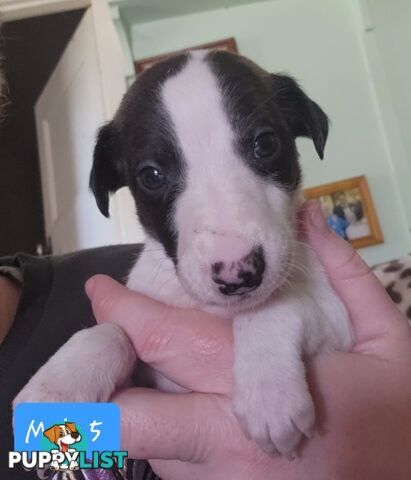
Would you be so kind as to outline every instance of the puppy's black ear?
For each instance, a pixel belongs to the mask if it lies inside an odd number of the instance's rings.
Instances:
[[[94,151],[93,164],[90,176],[89,185],[95,197],[98,208],[104,216],[109,217],[109,194],[114,192],[126,185],[126,178],[123,165],[121,161],[120,144],[116,128],[111,122],[100,129]]]
[[[320,159],[324,158],[324,150],[328,134],[329,122],[327,116],[319,106],[306,95],[293,78],[287,76],[272,74],[275,97],[280,108],[284,115],[289,126],[296,137],[302,136],[311,138]]]

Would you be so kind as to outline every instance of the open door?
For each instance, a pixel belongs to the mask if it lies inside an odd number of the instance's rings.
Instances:
[[[53,253],[63,253],[99,245],[142,241],[142,232],[138,225],[130,195],[120,191],[111,201],[111,219],[107,220],[99,212],[87,184],[92,163],[92,156],[97,130],[112,117],[126,89],[125,58],[110,15],[109,7],[105,1],[94,0],[86,11],[83,18],[37,102],[35,109],[45,218],[46,233],[51,242]]]

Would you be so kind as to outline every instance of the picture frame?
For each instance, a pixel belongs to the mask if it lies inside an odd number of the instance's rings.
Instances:
[[[203,49],[218,50],[223,50],[228,51],[234,53],[238,53],[237,45],[235,40],[233,37],[213,42],[203,44],[193,47],[167,53],[138,60],[134,62],[135,71],[137,75],[141,74],[144,71],[149,68],[156,63],[160,61],[176,55],[184,53],[190,50],[199,50]]]
[[[366,177],[360,176],[326,184],[316,187],[308,188],[304,190],[304,195],[306,199],[315,199],[319,201],[328,224],[336,233],[349,241],[357,249],[381,243],[384,241],[383,236],[374,206]]]

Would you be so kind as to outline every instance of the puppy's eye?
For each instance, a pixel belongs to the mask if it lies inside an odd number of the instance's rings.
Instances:
[[[257,159],[273,155],[277,151],[278,147],[278,142],[274,134],[269,132],[265,133],[259,135],[254,141],[254,155]]]
[[[64,435],[62,431],[60,431],[59,434],[60,437],[63,437]]]
[[[139,172],[138,176],[139,180],[143,187],[144,187],[148,190],[152,190],[153,191],[158,190],[165,185],[166,181],[166,176],[162,173],[160,169],[153,167],[145,167]]]

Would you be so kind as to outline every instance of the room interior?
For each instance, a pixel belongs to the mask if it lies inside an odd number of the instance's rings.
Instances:
[[[136,77],[136,61],[229,38],[234,38],[239,53],[248,57],[269,71],[287,73],[300,82],[306,92],[322,106],[330,118],[331,128],[324,161],[319,161],[309,140],[298,140],[305,187],[310,188],[365,176],[372,201],[373,211],[382,233],[378,243],[370,243],[360,247],[359,252],[371,265],[403,256],[411,250],[411,202],[410,177],[411,142],[408,132],[411,119],[411,100],[408,89],[411,79],[411,69],[405,60],[411,39],[411,4],[406,0],[399,0],[394,4],[388,0],[248,0],[204,0],[193,2],[186,0],[161,1],[139,0],[108,0],[110,16],[122,54],[121,63],[124,90]],[[101,243],[142,241],[141,231],[127,226],[136,221],[127,195],[121,192],[115,210],[128,211],[119,221],[122,234],[95,237],[76,244],[76,248],[84,248]],[[62,2],[61,8],[78,8],[80,2]],[[8,3],[3,1],[0,5],[0,13]]]

